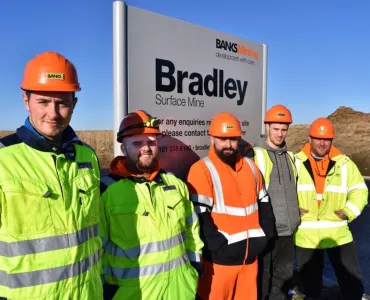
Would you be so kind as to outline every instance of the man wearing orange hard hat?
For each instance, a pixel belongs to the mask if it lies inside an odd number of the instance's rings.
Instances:
[[[24,125],[17,129],[15,133],[0,140],[0,296],[10,299],[66,299],[77,300],[102,299],[103,295],[100,276],[100,259],[102,242],[98,234],[99,210],[99,180],[100,174],[97,156],[94,151],[80,140],[69,125],[77,100],[74,93],[81,90],[75,66],[61,54],[54,52],[44,52],[31,59],[26,65],[21,86],[25,106],[29,113]]]
[[[203,245],[199,235],[199,222],[192,203],[189,198],[189,194],[186,184],[174,175],[160,168],[158,160],[158,142],[157,137],[160,133],[159,127],[160,121],[143,110],[138,110],[130,113],[122,120],[116,140],[121,144],[122,156],[115,157],[110,165],[110,174],[101,179],[101,201],[102,205],[100,231],[104,246],[103,266],[104,292],[104,299],[159,299],[168,300],[177,299],[181,300],[194,299],[198,283],[198,276],[202,271],[200,261],[201,250]]]
[[[322,287],[322,277],[324,262],[324,252],[327,253],[336,275],[342,298],[348,300],[361,300],[364,290],[360,268],[357,256],[356,246],[349,228],[348,224],[358,217],[367,204],[368,190],[363,178],[355,163],[332,144],[335,134],[334,127],[330,120],[323,118],[319,118],[311,124],[309,135],[309,143],[305,144],[301,150],[296,156],[296,163],[298,175],[297,191],[301,216],[301,223],[295,235],[296,250],[299,266],[300,277],[306,297],[312,299],[320,299]]]
[[[293,284],[294,262],[294,242],[293,235],[297,228],[300,222],[300,218],[298,206],[296,187],[297,174],[294,162],[294,153],[287,150],[286,139],[290,124],[293,122],[291,112],[284,105],[275,105],[268,110],[264,120],[266,132],[266,136],[261,136],[257,141],[253,149],[253,158],[262,173],[267,191],[270,197],[275,219],[275,225],[276,229],[275,236],[269,240],[268,245],[259,259],[259,299],[264,300],[268,299],[279,300],[285,300]]]
[[[262,176],[254,162],[248,158],[243,158],[238,151],[239,144],[242,136],[242,132],[239,120],[230,113],[223,112],[216,115],[211,122],[209,131],[211,146],[208,155],[191,166],[188,176],[188,183],[190,194],[200,221],[201,236],[205,244],[203,251],[204,275],[199,281],[198,296],[202,299],[222,299],[229,300],[248,299],[253,300],[257,299],[257,282],[258,264],[257,257],[262,252],[266,245],[268,235],[272,235],[273,223],[273,216],[270,207],[269,199],[264,187]]]

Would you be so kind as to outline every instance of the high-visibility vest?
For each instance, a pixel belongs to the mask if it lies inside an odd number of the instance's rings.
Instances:
[[[129,298],[133,298],[140,294],[141,299],[188,299],[195,297],[198,275],[194,268],[190,265],[190,261],[199,262],[203,243],[200,238],[199,231],[199,222],[189,197],[187,185],[172,174],[161,171],[153,181],[149,182],[140,177],[130,178],[125,178],[114,175],[105,176],[101,180],[101,198],[102,208],[101,212],[100,233],[104,244],[103,267],[102,274],[106,283],[120,286],[119,292]],[[177,289],[168,287],[167,279],[173,276]],[[172,293],[175,289],[177,294],[169,295],[165,293]]]
[[[100,259],[102,242],[98,234],[99,210],[99,169],[97,157],[93,150],[80,142],[71,144],[64,153],[51,152],[44,148],[47,144],[26,130],[24,126],[18,131],[23,140],[15,135],[1,140],[2,146],[0,152],[0,296],[10,299],[46,299],[79,300],[102,299],[103,295],[100,277]],[[35,148],[26,145],[31,143]],[[8,144],[10,138],[13,142]]]
[[[305,153],[301,152],[296,155],[296,166],[298,174],[298,181],[297,186],[299,207],[309,211],[301,217],[301,224],[295,234],[295,244],[300,247],[307,248],[329,248],[345,244],[351,242],[353,238],[348,225],[348,221],[343,220],[336,215],[334,211],[343,210],[350,222],[360,215],[367,203],[368,195],[368,189],[360,172],[355,164],[346,155],[339,155],[331,159],[336,163],[326,176],[323,195],[317,195],[313,178],[310,174],[305,165],[310,163]],[[321,206],[316,205],[318,198],[321,202]]]
[[[227,180],[234,180],[233,176],[226,172],[219,171],[217,164],[208,156],[201,159],[211,176],[213,187],[213,195],[206,195],[196,194],[192,195],[192,201],[196,204],[204,204],[196,206],[198,214],[209,210],[219,232],[223,234],[230,244],[235,243],[250,238],[254,238],[265,237],[265,233],[260,226],[259,220],[258,201],[265,202],[269,201],[268,196],[263,186],[262,179],[257,167],[251,159],[244,157],[241,162],[243,164],[242,168],[249,168],[252,172],[252,177],[245,180],[253,180],[254,189],[249,191],[249,197],[240,200],[238,205],[234,205],[230,203],[230,195],[224,194],[223,189],[226,188],[223,184],[227,184]],[[243,170],[245,176],[246,171]]]
[[[254,147],[253,149],[255,154],[254,159],[262,174],[264,178],[265,182],[265,187],[267,191],[271,180],[271,173],[273,168],[273,164],[268,153],[266,149],[259,147]],[[288,156],[290,159],[290,161],[292,168],[295,180],[297,180],[297,173],[295,163],[295,157],[293,152],[289,151],[287,151]]]

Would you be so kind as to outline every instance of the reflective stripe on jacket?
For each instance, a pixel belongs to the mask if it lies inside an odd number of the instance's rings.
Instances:
[[[184,299],[188,297],[195,297],[198,275],[194,268],[190,265],[190,261],[199,262],[203,243],[199,236],[199,222],[193,206],[189,198],[188,190],[184,182],[169,173],[162,171],[150,182],[144,178],[136,177],[123,178],[116,175],[111,175],[101,178],[101,197],[102,205],[100,231],[104,245],[103,268],[102,272],[106,283],[120,286],[119,293],[128,297],[147,296],[157,299],[164,297],[164,299]],[[173,284],[177,283],[177,289],[168,287],[167,278],[173,278]],[[171,295],[166,293],[176,293]]]
[[[293,152],[282,150],[271,149],[265,142],[267,149],[263,148],[263,146],[253,148],[254,155],[254,159],[264,178],[265,186],[270,198],[275,218],[276,231],[279,236],[291,236],[296,230],[300,223],[300,219],[296,187],[297,179],[297,175],[295,163],[294,164],[295,158]]]
[[[92,149],[80,143],[71,128],[66,129],[68,134],[75,137],[72,141],[59,148],[40,138],[23,126],[15,134],[2,139],[1,143],[4,147],[0,149],[0,296],[10,299],[46,299],[77,300],[102,299],[102,292],[99,263],[102,243],[98,233],[99,211],[99,168],[96,155]]]
[[[296,155],[296,164],[298,175],[298,182],[297,187],[298,193],[299,207],[309,211],[301,217],[302,221],[295,235],[295,242],[297,246],[305,248],[329,248],[345,244],[351,242],[353,238],[348,226],[348,222],[343,220],[336,215],[334,211],[343,210],[350,222],[360,215],[367,203],[368,195],[368,189],[361,174],[354,162],[346,156],[341,154],[331,158],[331,162],[325,182],[324,191],[322,195],[317,195],[309,160],[304,152],[301,152]],[[321,205],[317,206],[317,199],[321,199]]]
[[[206,259],[219,264],[230,265],[237,265],[251,262],[264,249],[266,242],[266,234],[263,230],[273,225],[272,212],[260,214],[261,206],[264,212],[264,204],[269,204],[269,199],[263,185],[261,174],[252,160],[238,156],[235,171],[228,165],[221,161],[215,153],[211,152],[208,156],[192,165],[189,172],[188,181],[191,197],[202,223],[201,230],[205,244],[203,253]],[[263,229],[262,223],[267,226]]]
[[[273,166],[273,164],[267,152],[267,150],[259,147],[254,147],[253,149],[255,154],[254,159],[262,174],[264,178],[264,181],[266,190],[268,190],[268,187],[270,182],[270,178]],[[295,157],[293,152],[289,151],[287,151],[288,156],[289,156],[293,171],[295,180],[297,179],[297,171],[295,165]]]

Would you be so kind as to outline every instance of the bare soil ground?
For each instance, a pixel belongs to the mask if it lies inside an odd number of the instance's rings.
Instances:
[[[327,117],[334,123],[337,135],[333,143],[342,151],[353,159],[357,164],[360,170],[364,176],[370,176],[370,151],[369,147],[370,143],[370,113],[365,113],[354,110],[348,107],[339,107],[335,112]],[[80,139],[94,148],[99,158],[101,168],[105,169],[109,167],[109,163],[113,158],[113,132],[109,130],[101,131],[78,131],[76,132]],[[288,146],[293,151],[298,151],[308,139],[309,125],[292,125],[287,140]],[[0,137],[13,133],[9,131],[0,131]]]

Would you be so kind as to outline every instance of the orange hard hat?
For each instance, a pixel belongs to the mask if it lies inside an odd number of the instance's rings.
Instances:
[[[264,123],[283,123],[290,124],[293,122],[292,118],[291,113],[285,106],[281,105],[276,105],[272,107],[266,112]]]
[[[126,116],[124,118],[121,122],[118,134],[117,135],[117,142],[122,143],[123,136],[127,136],[139,134],[160,134],[159,126],[160,124],[160,120],[152,116],[143,110],[137,110],[130,113]]]
[[[317,118],[311,125],[309,133],[310,136],[316,138],[333,139],[335,136],[334,126],[330,120],[326,118]]]
[[[241,128],[240,123],[236,117],[231,114],[226,112],[223,112],[216,115],[211,122],[209,130],[209,135],[217,137],[239,137],[243,136]]]
[[[44,91],[67,92],[73,92],[81,90],[78,80],[77,71],[73,64],[62,55],[55,52],[45,52],[38,55],[29,61],[26,66],[24,72],[23,80],[21,84],[21,89],[28,91]]]

